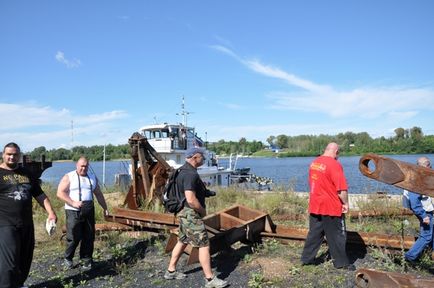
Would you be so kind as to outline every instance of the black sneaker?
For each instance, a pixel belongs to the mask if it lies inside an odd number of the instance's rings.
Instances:
[[[74,265],[73,266],[73,261],[66,259],[64,259],[63,266],[65,270],[67,270],[72,269]]]
[[[91,270],[93,265],[92,262],[93,261],[88,261],[81,263],[81,265],[80,266],[82,270],[86,271]]]

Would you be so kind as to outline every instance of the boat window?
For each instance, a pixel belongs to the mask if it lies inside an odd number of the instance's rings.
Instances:
[[[164,138],[168,138],[169,136],[169,132],[167,131],[161,131],[161,133],[160,137]]]
[[[144,136],[148,139],[152,139],[153,137],[152,138],[153,134],[152,136],[152,131],[150,131],[146,130],[145,132],[144,130]]]

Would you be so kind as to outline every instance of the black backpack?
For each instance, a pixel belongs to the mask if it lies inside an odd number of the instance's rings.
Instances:
[[[178,190],[180,190],[176,182],[177,177],[181,169],[176,169],[170,173],[169,177],[166,182],[163,195],[163,203],[166,210],[168,212],[176,214],[182,210],[184,206],[185,201],[185,196],[183,192]]]

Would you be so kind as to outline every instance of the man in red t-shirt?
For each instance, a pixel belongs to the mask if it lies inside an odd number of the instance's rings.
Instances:
[[[344,214],[348,212],[349,208],[348,195],[348,189],[342,166],[337,160],[339,152],[339,146],[333,142],[328,144],[323,154],[315,159],[311,164],[309,168],[309,183],[310,187],[309,208],[309,231],[302,254],[301,260],[304,265],[315,264],[315,257],[325,237],[326,237],[330,252],[335,268],[342,268],[350,270],[355,270],[354,265],[349,264],[349,260],[346,253],[346,234]]]

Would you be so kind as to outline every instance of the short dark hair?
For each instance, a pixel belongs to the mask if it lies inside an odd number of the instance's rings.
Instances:
[[[5,149],[8,148],[15,148],[19,151],[17,152],[21,152],[21,150],[19,146],[19,145],[14,142],[11,142],[7,143],[4,147],[3,152],[5,152]]]

